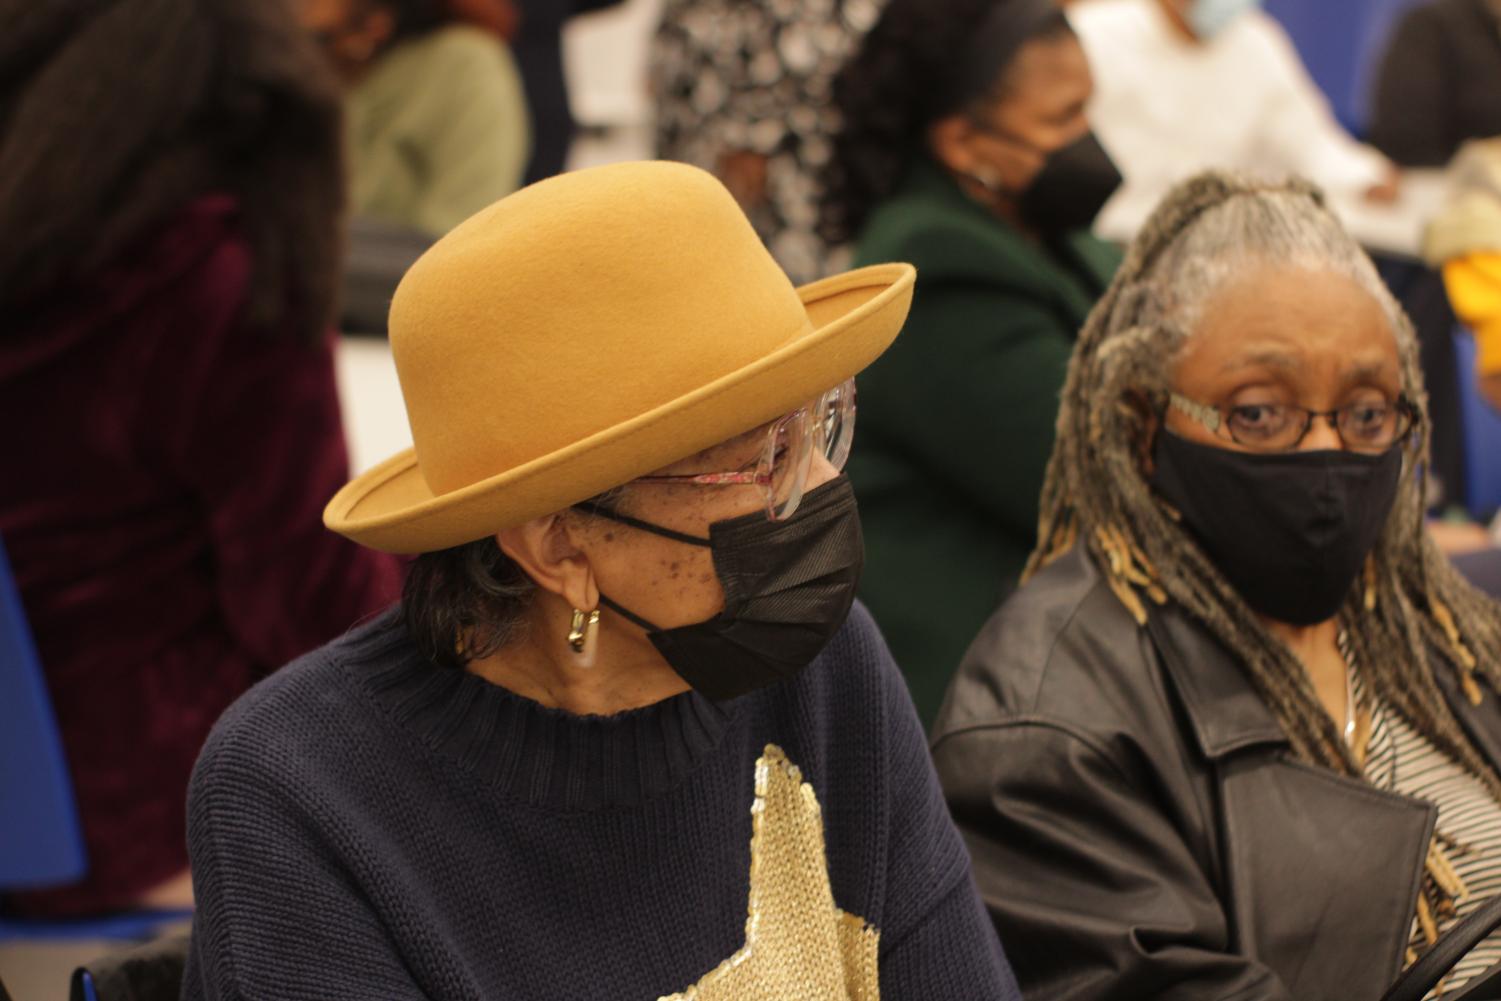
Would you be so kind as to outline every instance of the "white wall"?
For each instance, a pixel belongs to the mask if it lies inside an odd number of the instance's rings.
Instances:
[[[574,115],[585,125],[617,125],[640,126],[649,123],[650,108],[645,86],[648,42],[657,25],[663,0],[627,0],[619,6],[574,19],[565,30],[564,41],[565,64],[571,90]]]

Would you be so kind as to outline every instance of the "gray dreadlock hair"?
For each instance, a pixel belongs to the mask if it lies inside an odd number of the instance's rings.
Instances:
[[[1203,624],[1241,663],[1284,729],[1298,758],[1355,777],[1364,770],[1321,704],[1299,659],[1267,629],[1149,488],[1140,460],[1156,416],[1166,407],[1171,359],[1197,327],[1205,305],[1227,279],[1255,264],[1273,263],[1340,272],[1371,293],[1387,314],[1396,338],[1404,392],[1420,418],[1394,508],[1360,581],[1341,610],[1342,626],[1373,692],[1501,800],[1501,779],[1475,749],[1444,700],[1434,671],[1454,670],[1467,697],[1478,705],[1482,695],[1476,676],[1501,693],[1501,607],[1468,585],[1429,539],[1423,525],[1423,492],[1428,453],[1426,403],[1413,328],[1361,249],[1327,210],[1320,192],[1306,181],[1266,182],[1214,171],[1185,182],[1169,194],[1132,245],[1117,276],[1092,313],[1078,339],[1063,392],[1057,438],[1043,488],[1037,549],[1029,560],[1028,575],[1082,542],[1122,603],[1145,625],[1148,603],[1176,603]],[[1429,892],[1419,896],[1418,916],[1426,931],[1462,891],[1436,842],[1429,855]],[[1430,645],[1444,652],[1451,664],[1431,663]]]

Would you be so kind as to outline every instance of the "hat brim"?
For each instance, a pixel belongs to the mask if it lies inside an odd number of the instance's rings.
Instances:
[[[733,437],[785,413],[862,370],[891,344],[905,321],[915,282],[915,268],[906,264],[886,264],[860,268],[797,289],[810,318],[811,330],[757,361],[638,416],[558,450],[459,489],[434,496],[420,470],[414,450],[408,448],[352,480],[333,497],[324,511],[325,526],[363,545],[386,552],[411,554],[451,548],[570,506]]]

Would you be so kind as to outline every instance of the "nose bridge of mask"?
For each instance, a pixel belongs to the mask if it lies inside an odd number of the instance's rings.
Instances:
[[[792,518],[773,523],[760,514],[710,524],[711,552],[717,575],[724,590],[727,612],[737,609],[750,597],[803,584],[820,576],[821,559],[807,548],[827,544],[822,537],[827,527],[820,515],[844,500],[838,484],[849,482],[842,476],[809,492]]]
[[[586,501],[575,505],[579,510],[673,541],[709,549],[715,572],[724,593],[725,606],[719,617],[723,617],[742,607],[768,578],[777,578],[778,591],[817,578],[818,559],[808,560],[797,542],[804,539],[816,545],[823,526],[817,514],[842,503],[849,490],[847,477],[842,475],[806,493],[795,516],[780,522],[770,521],[762,511],[710,523],[710,539],[693,536]],[[600,592],[600,603],[648,632],[666,631]],[[863,549],[863,539],[856,537],[855,546]],[[857,519],[854,524],[858,536]]]
[[[1318,452],[1310,454],[1310,459],[1318,458],[1310,463],[1319,475],[1310,479],[1310,489],[1307,501],[1313,509],[1309,512],[1315,525],[1326,527],[1335,523],[1345,514],[1344,505],[1347,498],[1346,491],[1351,484],[1351,470],[1339,468],[1338,461],[1343,452]]]

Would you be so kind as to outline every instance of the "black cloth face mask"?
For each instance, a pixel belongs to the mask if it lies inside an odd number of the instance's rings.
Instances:
[[[791,518],[776,523],[761,512],[711,524],[707,541],[588,504],[581,509],[666,538],[708,548],[725,597],[724,610],[707,621],[664,630],[600,594],[600,603],[641,627],[669,665],[692,687],[713,701],[728,700],[794,676],[814,660],[848,617],[863,564],[863,541],[854,492],[847,477],[841,476],[808,492]]]
[[[1115,163],[1091,130],[1074,142],[1051,153],[1028,187],[1019,194],[1018,210],[1023,220],[1042,233],[1056,235],[1090,227],[1106,203],[1121,185],[1123,178]]]
[[[1333,618],[1350,592],[1368,555],[1375,547],[1395,502],[1402,470],[1403,448],[1399,444],[1378,455],[1328,449],[1268,454],[1242,452],[1199,444],[1165,430],[1158,433],[1154,447],[1155,470],[1149,481],[1158,494],[1181,513],[1185,525],[1211,561],[1253,610],[1274,620],[1298,626],[1315,625]]]

